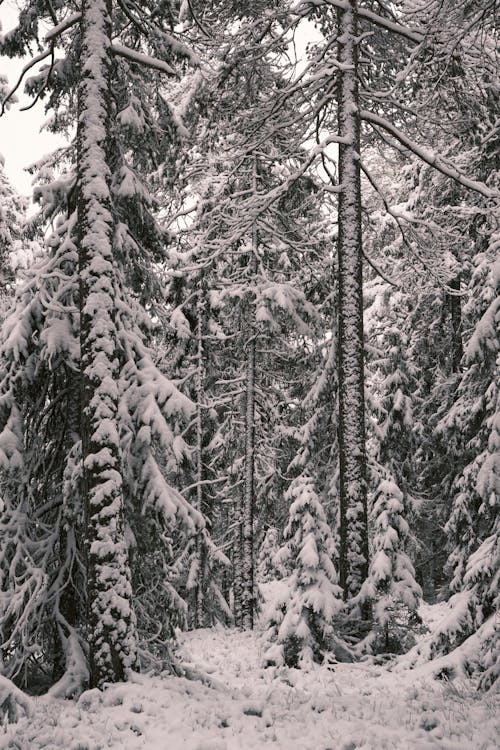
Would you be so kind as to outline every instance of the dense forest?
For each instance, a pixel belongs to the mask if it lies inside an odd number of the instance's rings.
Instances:
[[[179,631],[203,628],[262,629],[264,663],[300,668],[327,658],[350,663],[369,658],[380,664],[408,651],[413,664],[439,659],[441,675],[468,674],[487,692],[499,675],[500,326],[499,119],[496,8],[495,0],[308,0],[238,1],[22,0],[17,27],[0,37],[0,55],[24,59],[19,81],[0,80],[5,118],[22,87],[47,109],[46,129],[62,135],[65,144],[33,166],[35,212],[29,212],[0,167],[1,336],[0,349],[0,629],[3,708],[15,719],[28,692],[76,699],[84,690],[129,680],[137,671],[183,669],[174,641]],[[446,616],[416,648],[420,601],[446,603]]]

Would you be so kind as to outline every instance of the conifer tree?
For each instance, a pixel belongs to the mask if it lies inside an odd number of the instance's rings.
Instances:
[[[12,285],[14,279],[13,268],[14,252],[19,249],[25,215],[25,208],[23,199],[16,193],[5,174],[4,165],[4,158],[0,153],[0,285],[0,296],[2,300],[12,292]],[[1,77],[0,79],[0,93],[2,88]]]
[[[391,648],[389,637],[389,625],[391,618],[391,609],[398,604],[402,604],[411,612],[415,611],[421,599],[421,590],[415,579],[415,570],[405,550],[405,546],[409,532],[409,526],[405,518],[405,510],[403,494],[393,481],[383,480],[376,491],[371,514],[373,521],[373,549],[369,572],[358,597],[361,602],[365,598],[374,603],[373,614],[375,621],[383,628],[385,649]]]
[[[183,329],[194,334],[196,313],[189,300],[198,294],[203,283],[207,325],[204,340],[206,360],[224,371],[224,376],[212,380],[210,393],[205,386],[205,397],[218,413],[217,440],[223,439],[226,464],[220,478],[227,476],[229,488],[220,487],[219,496],[233,499],[236,532],[233,546],[235,619],[238,625],[253,626],[256,595],[254,579],[254,542],[256,509],[262,513],[262,502],[273,512],[270,487],[277,497],[275,462],[282,460],[277,425],[266,425],[270,418],[275,423],[279,399],[284,404],[287,377],[280,362],[298,360],[297,343],[320,320],[299,277],[304,264],[309,270],[319,254],[322,224],[306,239],[307,218],[315,216],[314,184],[302,176],[308,165],[300,148],[294,109],[289,105],[280,120],[273,111],[273,96],[279,95],[281,80],[267,58],[267,33],[256,40],[256,22],[245,21],[236,33],[232,30],[226,35],[233,48],[219,75],[199,90],[199,140],[185,167],[189,201],[194,194],[197,200],[193,223],[178,235],[181,253],[177,252],[175,273],[177,288],[184,284],[184,298],[175,311],[176,322],[183,319]],[[217,129],[212,127],[213,114],[204,114],[209,104],[217,110]],[[308,285],[314,276],[314,270],[307,274]],[[212,445],[212,435],[208,435],[204,444]],[[192,270],[183,274],[183,263]]]
[[[273,642],[265,654],[265,661],[298,666],[321,660],[328,647],[328,635],[331,630],[332,620],[343,608],[342,591],[338,584],[338,576],[333,562],[337,555],[337,550],[321,504],[314,488],[314,483],[309,476],[303,474],[293,480],[287,493],[287,499],[291,501],[288,522],[284,532],[284,545],[276,557],[281,562],[287,562],[292,572],[282,597],[273,603],[273,610],[265,614],[266,640]]]
[[[165,30],[172,19],[155,18],[148,8],[142,21],[125,19],[117,4],[90,0],[65,20],[56,9],[27,2],[21,11],[18,28],[1,41],[6,54],[22,54],[46,16],[54,28],[45,38],[49,57],[56,41],[63,56],[28,84],[38,97],[47,94],[49,107],[64,102],[63,113],[54,118],[54,127],[67,125],[79,110],[75,160],[69,172],[54,181],[46,160],[37,195],[42,205],[42,216],[55,222],[45,251],[17,293],[15,313],[4,323],[2,358],[0,455],[7,488],[2,523],[2,642],[9,656],[5,671],[13,676],[25,668],[35,641],[58,679],[57,653],[62,643],[66,674],[56,689],[63,694],[79,692],[88,680],[93,685],[124,678],[137,661],[136,617],[139,633],[157,632],[158,599],[167,602],[161,622],[163,644],[171,629],[168,622],[179,602],[170,584],[172,560],[187,537],[203,525],[202,518],[169,482],[189,453],[179,427],[192,414],[194,406],[156,366],[147,342],[152,326],[143,306],[159,300],[153,262],[163,256],[165,237],[156,222],[143,170],[164,155],[163,140],[151,134],[149,109],[155,76],[174,72],[164,58],[191,59],[189,49]],[[151,30],[150,44],[160,57],[148,56],[136,49],[144,35],[144,23]],[[148,165],[136,149],[148,134]],[[157,602],[149,598],[152,579],[158,587]],[[132,46],[117,45],[118,35]],[[89,645],[89,664],[83,655]]]
[[[337,143],[339,150],[339,175],[327,170],[331,191],[339,194],[339,224],[338,243],[339,265],[339,406],[341,581],[352,596],[357,594],[368,571],[368,537],[366,491],[366,454],[364,416],[364,355],[362,309],[362,240],[360,174],[361,168],[371,184],[377,187],[363,161],[366,129],[386,147],[414,156],[458,185],[481,197],[479,201],[497,200],[497,190],[484,181],[466,175],[456,160],[456,149],[453,157],[444,149],[433,151],[419,143],[418,123],[425,120],[424,109],[408,112],[404,105],[405,89],[421,61],[445,59],[450,48],[448,33],[441,39],[438,32],[442,9],[438,2],[418,9],[407,27],[396,11],[377,5],[375,12],[356,2],[347,5],[335,1],[314,5],[314,12],[306,2],[295,8],[298,15],[318,14],[325,42],[315,49],[301,84],[315,105],[309,116],[317,116],[325,136],[322,142],[318,135],[318,149],[325,160],[325,144]],[[378,44],[387,46],[387,37],[394,52],[383,67],[369,62],[378,58]],[[419,9],[425,14],[430,6],[431,11],[424,24],[430,24],[437,35],[424,34],[418,25]],[[364,49],[366,64],[363,75],[356,65],[360,47]],[[462,6],[453,12],[454,23],[467,10]],[[338,47],[336,59],[332,59],[331,47],[335,41]],[[401,120],[394,119],[394,105],[398,108]],[[386,209],[391,214],[391,205],[385,202]],[[334,8],[337,15],[337,28],[335,24]]]
[[[279,530],[275,527],[269,527],[266,531],[259,548],[257,563],[257,579],[259,583],[266,583],[281,577],[284,570],[275,557],[279,550]]]

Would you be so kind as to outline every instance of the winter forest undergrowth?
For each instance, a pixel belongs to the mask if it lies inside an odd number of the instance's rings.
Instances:
[[[24,61],[18,81],[0,76],[1,117],[8,118],[21,90],[45,106],[45,129],[59,135],[62,146],[30,166],[36,211],[15,191],[0,160],[0,717],[0,748],[185,748],[190,750],[435,748],[494,750],[498,737],[499,614],[500,382],[499,74],[496,0],[313,0],[234,1],[20,0],[16,27],[0,33],[0,55]],[[6,160],[14,144],[0,144]]]

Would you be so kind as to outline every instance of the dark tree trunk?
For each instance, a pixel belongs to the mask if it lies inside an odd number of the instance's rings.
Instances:
[[[340,581],[346,596],[356,596],[368,573],[368,548],[364,380],[363,305],[360,164],[360,129],[358,84],[357,9],[355,0],[351,0],[347,9],[338,11],[338,58],[341,65],[338,86],[338,129],[343,142],[339,146],[339,179],[341,190],[339,196],[338,239],[339,306],[338,319],[339,349],[339,428],[340,490]]]
[[[196,482],[194,507],[204,514],[204,499],[203,484],[204,476],[203,453],[204,426],[203,413],[204,387],[204,350],[205,306],[205,286],[202,279],[200,283],[200,289],[198,294],[196,332],[197,342],[196,365],[196,449]],[[197,579],[193,595],[193,614],[191,623],[193,627],[199,628],[204,626],[204,593],[202,583],[204,579],[205,553],[201,536],[199,533],[196,540],[196,548],[195,552],[197,572]]]
[[[80,614],[83,584],[81,571],[78,559],[82,552],[81,541],[78,536],[78,519],[81,513],[78,496],[68,496],[64,488],[65,478],[63,474],[60,479],[63,490],[63,506],[61,514],[59,531],[60,587],[58,610],[59,614],[54,625],[54,650],[53,681],[57,681],[65,672],[67,665],[67,657],[65,642],[69,635],[69,628],[76,628]],[[80,391],[81,385],[79,375],[68,368],[67,373],[67,393],[64,456],[70,455],[78,442],[80,435]]]
[[[243,508],[243,488],[239,494],[235,510],[236,520],[233,538],[232,552],[233,572],[233,609],[235,625],[240,628],[243,626],[243,612],[242,608],[243,600],[243,579],[242,574],[243,552],[243,524],[242,520]]]
[[[245,432],[245,468],[242,519],[242,623],[243,629],[254,629],[255,602],[254,557],[255,471],[255,409],[256,343],[255,310],[250,301],[247,310],[246,341]],[[258,235],[256,223],[253,225],[252,236],[251,257],[249,263],[249,280],[251,285],[257,270]],[[255,195],[257,191],[257,160],[255,155],[252,160],[252,189]]]
[[[249,326],[247,342],[247,360],[245,410],[245,471],[242,516],[242,535],[243,539],[242,548],[242,625],[244,629],[252,629],[254,625],[254,533],[253,529],[255,505],[254,493],[255,431],[255,366],[256,350],[255,333]]]
[[[451,317],[452,337],[452,371],[455,373],[460,372],[463,355],[463,344],[462,333],[463,335],[462,322],[461,297],[459,293],[461,288],[461,275],[460,273],[452,279],[449,284],[450,288],[458,292],[458,294],[450,294],[448,298],[449,302],[449,308]]]

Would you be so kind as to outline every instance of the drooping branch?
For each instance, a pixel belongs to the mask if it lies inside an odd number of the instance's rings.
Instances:
[[[357,14],[358,18],[369,21],[378,27],[396,34],[418,44],[424,40],[425,36],[420,30],[411,28],[383,17],[369,10],[357,7]],[[308,8],[313,7],[320,7],[326,5],[332,6],[341,10],[348,10],[351,4],[342,0],[303,0],[294,10],[300,13],[302,5]]]
[[[390,206],[382,189],[374,177],[363,162],[359,162],[362,171],[381,200],[388,215],[390,215],[395,222],[401,235],[402,241],[406,248],[428,272],[449,295],[454,293],[448,285],[443,283],[442,279],[418,252],[406,236],[401,220],[403,219],[407,222],[411,222],[408,216],[403,217]],[[363,253],[366,260],[380,276],[390,283],[392,283],[389,279],[385,278],[378,267]]]
[[[73,14],[50,30],[45,37],[45,41],[48,42],[52,41],[59,37],[67,30],[78,23],[81,19],[81,13],[80,12]]]
[[[395,288],[399,288],[399,284],[395,281],[388,277],[372,259],[368,256],[363,249],[363,257],[368,263],[378,276],[388,284]]]
[[[130,60],[135,63],[154,69],[158,70],[171,76],[179,77],[179,74],[167,63],[158,59],[127,47],[121,45],[113,44],[111,50],[113,54]]]
[[[47,86],[54,68],[55,62],[55,48],[52,42],[50,51],[51,53],[51,59],[50,66],[45,77],[45,79],[40,87],[37,92],[32,102],[24,107],[20,108],[20,111],[27,111],[33,108],[39,100],[45,90]]]
[[[0,115],[1,117],[5,112],[6,106],[12,99],[19,88],[27,72],[37,64],[51,55],[52,51],[50,48],[45,50],[27,63],[23,68],[16,83],[3,100]]]
[[[401,131],[388,120],[366,110],[361,110],[359,113],[360,118],[373,126],[376,133],[378,126],[390,134],[406,148],[432,167],[459,184],[482,195],[487,198],[491,199],[500,197],[499,192],[489,187],[483,183],[469,178],[461,173],[457,167],[447,161],[431,150],[418,144]]]

